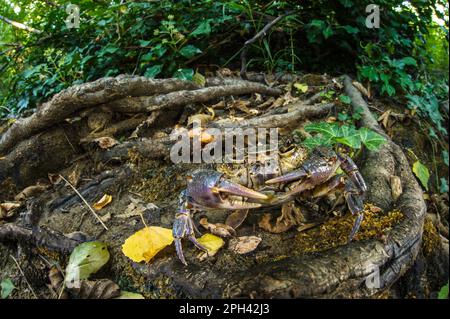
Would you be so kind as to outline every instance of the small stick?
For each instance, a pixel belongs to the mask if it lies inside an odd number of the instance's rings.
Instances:
[[[35,299],[39,299],[33,289],[26,276],[25,275],[18,262],[14,257],[15,256],[10,255],[11,259],[12,258],[16,265],[19,271],[24,278],[30,290],[35,298]]]
[[[262,30],[256,33],[256,35],[252,38],[246,41],[242,49],[241,56],[241,69],[240,74],[243,79],[247,78],[246,72],[247,72],[246,60],[246,56],[248,49],[249,46],[258,40],[266,36],[267,32],[276,24],[281,20],[290,15],[294,14],[299,11],[298,8],[297,10],[293,10],[279,16],[265,25]]]
[[[100,218],[89,204],[85,199],[71,183],[61,175],[59,174],[60,177],[69,185],[82,200],[86,205],[92,213],[105,229],[106,230],[108,230],[107,226],[104,223]]]

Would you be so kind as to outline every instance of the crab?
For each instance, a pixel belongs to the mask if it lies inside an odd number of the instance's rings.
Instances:
[[[237,212],[241,212],[238,220],[245,218],[249,210],[263,207],[282,206],[291,202],[298,197],[318,198],[338,190],[342,191],[350,212],[357,217],[347,240],[351,241],[358,230],[363,219],[364,195],[367,190],[366,184],[355,163],[348,155],[337,153],[326,147],[318,147],[312,151],[310,156],[306,157],[306,150],[298,148],[286,153],[278,153],[269,157],[265,155],[257,156],[255,161],[234,171],[222,166],[215,170],[197,169],[188,176],[186,189],[180,193],[179,202],[179,209],[176,214],[173,226],[173,235],[177,254],[182,263],[187,265],[183,252],[181,242],[183,238],[187,238],[199,249],[207,252],[207,249],[196,240],[195,232],[199,233],[193,221],[193,214],[198,211],[224,210]],[[339,167],[344,174],[337,173]]]

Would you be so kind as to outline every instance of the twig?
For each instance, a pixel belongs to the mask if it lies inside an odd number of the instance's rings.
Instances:
[[[86,205],[92,213],[105,229],[106,230],[108,230],[107,226],[104,223],[85,199],[71,183],[61,175],[59,174],[60,177],[69,185],[82,200]]]
[[[24,24],[11,20],[6,17],[0,15],[0,20],[2,20],[7,23],[17,28],[28,31],[29,32],[37,33],[41,33],[41,31],[31,27],[27,26]]]
[[[279,16],[270,22],[265,25],[262,30],[257,33],[254,37],[244,43],[241,54],[241,69],[240,74],[243,79],[247,79],[246,72],[247,72],[246,57],[249,46],[258,40],[266,36],[267,32],[276,24],[281,20],[288,16],[293,14],[299,11],[297,8],[296,10],[292,10],[280,16]]]
[[[39,299],[33,289],[27,278],[24,273],[16,259],[15,260],[14,256],[10,255],[11,259],[12,258],[16,265],[19,271],[24,278],[30,290],[35,298],[35,299]]]

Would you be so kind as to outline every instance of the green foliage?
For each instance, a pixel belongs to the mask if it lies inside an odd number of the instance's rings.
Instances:
[[[65,283],[68,285],[76,283],[76,281],[86,279],[92,274],[95,273],[107,263],[110,257],[109,251],[104,243],[96,241],[92,242],[88,242],[78,245],[71,253],[68,264],[66,268]]]
[[[7,278],[7,279],[2,280],[0,284],[1,292],[1,299],[5,299],[9,297],[13,290],[16,289],[16,288],[11,279]]]
[[[76,0],[70,2],[80,5],[81,19],[79,29],[68,29],[65,23],[67,1],[52,0],[50,5],[44,1],[20,0],[0,0],[0,15],[19,21],[42,31],[38,34],[27,32],[0,21],[0,116],[15,114],[36,106],[63,89],[74,84],[125,73],[155,77],[177,77],[190,80],[195,69],[225,66],[235,69],[239,67],[239,54],[243,44],[273,18],[295,9],[295,14],[286,17],[268,32],[267,36],[251,45],[248,54],[248,69],[269,71],[309,71],[333,74],[356,73],[361,82],[371,81],[372,93],[393,97],[417,112],[420,117],[431,120],[439,136],[447,136],[438,102],[448,97],[448,3],[442,0],[405,1],[385,0],[377,2],[381,11],[381,28],[372,29],[365,26],[366,13],[365,8],[372,0],[355,1],[351,0],[301,2],[297,1],[203,0],[158,1]],[[332,99],[334,92],[329,90],[327,98]],[[344,96],[340,96],[342,103],[349,102]]]
[[[353,149],[360,149],[364,145],[367,149],[372,151],[377,150],[380,146],[386,142],[386,139],[381,135],[365,127],[357,129],[352,125],[340,125],[336,123],[319,122],[306,125],[305,127],[305,131],[316,134],[315,136],[307,138],[301,144],[310,149],[321,145],[332,146],[339,144],[345,145]]]
[[[443,286],[439,292],[438,297],[438,299],[448,299],[449,297],[449,283],[448,283],[444,286]]]
[[[412,169],[414,173],[421,183],[424,188],[428,191],[428,183],[430,175],[428,168],[423,164],[419,161],[417,161],[413,164],[413,168]]]

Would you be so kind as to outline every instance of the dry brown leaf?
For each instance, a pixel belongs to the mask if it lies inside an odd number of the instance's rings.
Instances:
[[[115,139],[111,137],[105,136],[106,137],[102,137],[94,139],[93,141],[96,142],[99,147],[103,149],[108,149],[120,143]]]
[[[264,102],[258,105],[257,104],[257,108],[263,109],[270,106],[275,102],[275,98],[273,97],[271,97]]]
[[[197,129],[193,129],[189,130],[188,134],[189,138],[199,137],[200,141],[202,144],[206,144],[210,143],[214,141],[214,136],[205,131],[205,129],[203,128],[195,128]]]
[[[107,194],[104,194],[102,198],[93,205],[93,208],[98,211],[99,210],[100,210],[112,202],[112,196]]]
[[[128,205],[124,213],[119,215],[116,215],[117,218],[128,218],[137,216],[141,216],[147,211],[158,209],[158,208],[155,204],[151,203],[147,203],[141,200],[137,199],[134,198],[130,196],[131,203]]]
[[[219,223],[215,224],[212,224],[207,221],[207,218],[201,218],[199,222],[204,228],[208,230],[213,234],[222,237],[228,237],[235,236],[236,234],[235,230],[231,227],[227,225]]]
[[[387,129],[388,129],[389,123],[390,115],[392,111],[393,110],[389,109],[386,111],[381,115],[379,117],[377,120],[377,121],[382,123],[383,126]]]
[[[259,111],[254,109],[250,109],[249,107],[251,103],[250,101],[244,100],[235,100],[232,104],[231,102],[230,108],[234,108],[239,110],[249,115],[255,115],[259,114]]]
[[[93,281],[89,280],[81,280],[78,284],[68,290],[77,298],[82,299],[109,299],[114,298],[120,296],[120,288],[117,284],[112,281],[108,279],[102,279]]]
[[[0,220],[3,219],[11,218],[15,214],[15,210],[21,206],[21,203],[11,202],[0,203]]]
[[[15,201],[23,201],[28,198],[34,197],[40,194],[46,190],[47,189],[47,185],[37,184],[38,185],[34,185],[27,187],[21,191],[18,195],[15,196]]]
[[[62,180],[61,176],[58,174],[54,174],[48,173],[48,178],[49,180],[52,185],[56,185],[60,183]]]
[[[229,245],[229,249],[234,252],[238,254],[245,254],[254,251],[262,240],[260,237],[254,236],[241,236],[243,237],[239,237],[231,239]]]
[[[228,216],[225,223],[228,227],[229,226],[234,229],[238,228],[243,222],[246,218],[248,214],[249,210],[248,209],[246,210],[237,210],[228,215]]]
[[[354,81],[352,83],[355,88],[356,88],[364,95],[368,98],[370,99],[371,98],[370,91],[363,86],[360,82]]]
[[[393,200],[395,201],[399,198],[402,193],[402,183],[400,177],[393,175],[390,178],[391,193],[392,195]]]
[[[279,233],[284,232],[290,229],[291,227],[302,224],[304,222],[304,218],[301,212],[300,208],[296,207],[292,201],[283,205],[281,209],[281,214],[276,220],[275,225],[271,224],[272,215],[267,213],[263,215],[262,219],[259,222],[259,227],[269,232],[274,233]]]

